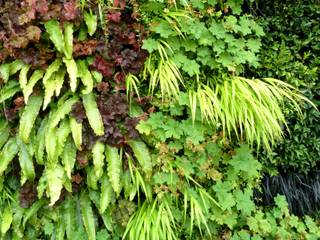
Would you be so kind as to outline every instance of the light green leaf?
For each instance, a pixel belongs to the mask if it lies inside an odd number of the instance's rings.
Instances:
[[[66,144],[67,139],[69,135],[71,132],[70,125],[68,119],[66,119],[66,118],[62,120],[56,133],[57,137],[57,142],[56,155],[59,156],[61,155],[64,149],[64,147]]]
[[[68,239],[72,239],[74,235],[74,231],[76,230],[77,226],[77,222],[76,220],[77,216],[76,212],[77,208],[76,204],[74,200],[75,199],[70,196],[68,196],[64,202],[63,207],[63,218],[66,229],[67,240]]]
[[[70,136],[69,138],[65,144],[64,147],[61,161],[63,165],[68,178],[71,179],[71,175],[76,159],[76,154],[77,150],[74,143],[72,142]]]
[[[20,119],[19,135],[23,141],[24,143],[28,143],[30,134],[40,110],[42,104],[43,98],[40,96],[32,96],[29,101],[24,110]]]
[[[43,159],[45,147],[45,136],[47,132],[48,120],[47,116],[46,118],[43,119],[38,130],[37,135],[35,141],[35,157],[38,164],[43,165],[44,163]]]
[[[84,12],[84,19],[86,24],[88,28],[88,32],[91,37],[95,32],[97,28],[97,16],[93,14],[91,13],[93,12],[87,13],[89,12]]]
[[[83,103],[89,123],[94,132],[97,136],[101,136],[104,135],[104,126],[103,124],[101,115],[98,109],[94,94],[92,93],[88,93],[90,94],[83,95]]]
[[[111,202],[111,201],[113,197],[113,193],[114,195],[113,189],[106,173],[104,173],[101,179],[101,187],[100,204],[100,214],[104,213],[104,212],[107,208]]]
[[[86,230],[87,234],[89,240],[95,240],[96,238],[95,232],[96,232],[95,228],[93,210],[92,212],[91,202],[88,194],[87,191],[83,191],[81,194],[80,200],[80,204],[81,208],[83,222]]]
[[[48,105],[51,101],[52,96],[54,96],[55,86],[56,77],[56,73],[53,73],[50,78],[44,83],[45,91],[43,107],[43,110],[45,110]]]
[[[122,171],[122,156],[119,155],[118,150],[117,148],[107,145],[106,148],[106,159],[108,164],[107,173],[108,173],[109,179],[113,188],[113,189],[118,196],[120,195],[121,187],[121,180],[120,182]]]
[[[28,147],[19,139],[17,141],[19,148],[19,161],[22,172],[25,177],[27,177],[27,179],[33,181],[35,177],[35,171],[33,163],[33,159],[31,154],[29,151]]]
[[[86,88],[82,90],[83,95],[84,94],[87,94],[91,92],[93,88],[93,79],[91,74],[86,63],[86,61],[82,60],[77,60],[77,68],[79,69],[78,74],[78,78],[79,76],[83,84]]]
[[[64,79],[66,72],[64,69],[60,69],[56,74],[55,84],[54,88],[55,86],[55,94],[57,98],[60,94],[60,92],[63,86],[64,80]]]
[[[71,59],[72,58],[73,50],[73,24],[69,22],[65,22],[64,25],[64,35],[65,45],[64,52],[65,56],[67,59]]]
[[[50,198],[50,206],[53,206],[55,202],[59,199],[61,191],[63,187],[65,173],[63,169],[60,165],[56,164],[57,165],[50,166],[50,167],[46,169],[46,174],[48,185],[48,195]]]
[[[92,154],[94,169],[96,175],[99,179],[101,177],[103,173],[103,169],[105,157],[104,154],[105,148],[104,144],[99,141],[97,141],[93,147],[92,150]]]
[[[75,92],[77,87],[77,75],[78,70],[77,65],[74,59],[68,59],[64,58],[63,60],[66,66],[68,74],[69,74],[70,82],[70,87],[72,92]]]
[[[149,150],[144,142],[137,140],[130,140],[132,141],[128,141],[129,146],[131,147],[134,153],[134,155],[142,167],[143,171],[149,176],[151,176],[152,172],[152,163],[150,154]]]
[[[0,103],[1,103],[10,98],[14,96],[17,92],[21,91],[20,84],[17,82],[13,80],[14,81],[9,81],[4,87],[0,89]]]
[[[16,60],[10,63],[10,76],[16,73],[20,70],[21,70],[24,65],[25,67],[25,65],[22,60]]]
[[[16,138],[10,138],[3,148],[0,154],[0,160],[1,158],[0,165],[0,177],[3,173],[7,168],[9,164],[13,159],[18,152],[18,146]]]
[[[143,40],[142,50],[143,49],[144,49],[148,51],[150,53],[151,53],[156,50],[158,49],[158,44],[159,44],[157,40],[150,38]]]
[[[26,104],[27,103],[28,103],[29,96],[32,94],[33,90],[33,88],[38,81],[43,77],[44,73],[44,71],[42,70],[35,70],[31,76],[27,84],[23,89],[24,100]]]
[[[3,236],[9,229],[13,219],[13,216],[11,207],[8,205],[7,205],[4,210],[2,214],[1,225],[1,232]]]
[[[78,101],[78,97],[76,96],[74,96],[65,101],[64,103],[59,106],[57,110],[54,111],[50,117],[49,124],[49,128],[51,129],[56,127],[59,123],[72,109],[73,104],[74,104]]]
[[[47,154],[47,158],[48,162],[52,165],[56,164],[58,158],[56,155],[57,140],[56,129],[54,128],[50,129],[47,129],[47,131],[45,137],[45,145]]]
[[[24,89],[27,84],[27,75],[29,70],[31,66],[32,65],[24,65],[21,70],[19,76],[19,82],[22,89]]]
[[[10,135],[11,128],[8,123],[5,119],[1,119],[0,117],[0,150],[7,141]],[[1,183],[0,185],[1,186]],[[1,187],[0,188],[1,190]]]
[[[45,28],[48,33],[51,40],[59,52],[63,53],[63,52],[65,48],[65,43],[63,34],[58,21],[56,20],[50,20],[44,24],[45,26]]]
[[[10,72],[10,64],[8,63],[4,64],[1,64],[0,67],[0,76],[3,80],[5,83],[9,80]]]
[[[58,58],[54,60],[49,66],[46,70],[45,74],[43,78],[43,83],[46,84],[47,80],[51,78],[52,74],[53,74],[58,71],[62,63],[62,60],[59,58]]]
[[[72,134],[72,135],[75,145],[78,150],[81,150],[82,148],[82,124],[77,122],[75,118],[71,117],[70,118],[70,126]]]
[[[95,171],[93,167],[86,167],[87,179],[87,186],[92,189],[97,190],[98,190],[98,182],[99,178],[96,176]]]

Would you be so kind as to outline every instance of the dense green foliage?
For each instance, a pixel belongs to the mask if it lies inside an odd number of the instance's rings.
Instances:
[[[320,13],[320,4],[316,1],[308,1],[307,4],[302,1],[295,3],[281,3],[281,1],[271,5],[267,4],[262,10],[265,18],[258,20],[268,33],[261,43],[264,50],[260,52],[261,65],[255,72],[264,77],[274,77],[280,79],[297,87],[310,99],[316,104],[319,110],[320,100],[320,86],[319,77],[320,71],[319,66],[320,60],[319,56],[320,52],[319,42],[320,34],[320,29],[317,18]],[[284,141],[273,149],[274,153],[269,166],[279,165],[284,169],[288,169],[292,168],[296,171],[303,172],[307,172],[318,165],[320,153],[320,113],[309,105],[305,105],[302,118],[299,118],[289,107],[286,111],[286,119],[291,133],[287,132]]]
[[[257,195],[264,172],[270,172],[280,166],[286,168],[302,166],[305,172],[316,165],[319,154],[319,136],[318,132],[319,74],[319,25],[314,20],[319,12],[319,4],[315,8],[303,3],[294,7],[288,3],[262,6],[259,1],[224,0],[220,1],[124,1],[85,1],[26,0],[19,2],[0,1],[0,109],[0,239],[159,239],[318,239],[320,235],[320,223],[309,216],[297,217],[290,212],[285,196],[276,195],[272,206],[261,206]],[[312,28],[311,34],[305,34],[305,28]],[[286,14],[274,14],[279,8]],[[258,17],[257,8],[264,14]]]

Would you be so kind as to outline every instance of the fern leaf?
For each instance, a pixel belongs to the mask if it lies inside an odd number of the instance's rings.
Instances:
[[[105,148],[104,144],[99,141],[97,141],[93,147],[92,150],[92,154],[94,169],[96,175],[99,179],[101,177],[103,173],[103,169],[105,157],[104,154]]]
[[[0,150],[7,141],[10,135],[10,130],[11,130],[9,125],[8,124],[6,120],[2,119],[0,119]]]
[[[4,83],[7,83],[8,79],[9,81],[10,73],[10,64],[8,63],[4,64],[1,64],[0,67],[0,76],[2,80],[3,78]]]
[[[71,176],[72,170],[76,161],[76,154],[77,150],[74,143],[72,142],[70,136],[67,140],[63,150],[61,161],[62,161],[63,166],[68,178],[71,179]]]
[[[104,128],[102,120],[102,118],[98,109],[96,101],[93,93],[90,93],[83,96],[83,103],[89,123],[94,132],[97,136],[101,136],[104,135]]]
[[[57,142],[56,155],[59,157],[62,153],[64,149],[65,144],[69,135],[71,132],[69,121],[66,119],[64,119],[60,124],[59,128],[58,128],[56,133],[57,137]]]
[[[72,134],[72,135],[75,145],[78,150],[81,150],[82,148],[82,124],[77,122],[75,118],[71,117],[70,118],[70,126]]]
[[[17,141],[19,148],[19,161],[22,172],[25,177],[27,177],[27,179],[33,181],[35,177],[35,170],[34,168],[32,156],[27,146],[19,139],[17,139]]]
[[[88,194],[87,191],[83,191],[81,194],[80,200],[80,204],[81,208],[83,222],[87,233],[88,237],[89,240],[95,240],[96,238],[95,231],[96,233],[95,226],[94,217],[93,213],[90,199]]]
[[[101,179],[101,186],[100,203],[100,210],[99,208],[100,214],[103,214],[111,202],[114,194],[113,189],[109,181],[108,177],[106,173],[104,173]]]
[[[24,89],[24,88],[27,84],[27,75],[29,70],[31,66],[32,65],[26,65],[24,66],[23,66],[20,72],[19,77],[19,82],[22,89]]]
[[[70,82],[70,87],[72,92],[75,92],[77,87],[77,74],[78,68],[77,70],[77,65],[74,59],[68,59],[64,58],[63,60],[66,66],[68,74],[69,74]]]
[[[2,89],[1,87],[0,94],[0,103],[1,103],[8,99],[12,97],[18,92],[21,90],[19,83],[15,81],[9,81]]]
[[[59,199],[61,191],[63,187],[64,177],[65,179],[65,173],[63,169],[60,165],[56,164],[57,165],[53,165],[46,169],[46,173],[48,192],[47,191],[49,198],[50,196],[50,206],[54,205],[55,202]]]
[[[152,173],[152,165],[151,156],[149,150],[144,142],[136,140],[130,140],[132,141],[128,141],[129,146],[131,147],[133,151],[136,158],[142,167],[143,171],[148,175],[150,176]]]
[[[4,146],[0,154],[0,160],[1,158],[0,165],[0,177],[7,168],[10,162],[11,162],[18,152],[19,149],[18,146],[16,138],[10,138]]]
[[[43,83],[46,84],[46,81],[51,78],[52,74],[53,74],[58,71],[62,63],[62,60],[59,58],[58,58],[54,60],[49,66],[46,70],[45,74],[43,78]]]
[[[97,28],[97,16],[93,14],[90,12],[91,13],[85,12],[84,13],[84,19],[86,24],[88,28],[88,32],[91,37],[95,32]]]
[[[1,234],[4,236],[6,232],[10,229],[10,225],[11,225],[13,219],[13,215],[12,210],[10,205],[6,205],[2,214],[1,227]]]
[[[61,210],[61,208],[59,208],[58,216],[58,220],[56,225],[56,229],[55,240],[65,240],[65,236],[66,226],[64,222],[63,216]]]
[[[43,119],[37,132],[37,134],[35,142],[35,156],[37,164],[43,165],[44,164],[43,157],[44,159],[45,142],[45,138],[47,131],[48,123],[48,119],[47,117]]]
[[[64,54],[67,59],[71,59],[72,58],[73,48],[73,24],[69,22],[65,22],[64,25],[64,39],[65,41]]]
[[[39,113],[42,104],[42,100],[43,100],[41,96],[32,96],[29,101],[24,110],[20,119],[19,135],[24,143],[28,143],[30,134],[36,119]]]
[[[54,164],[57,162],[58,158],[56,155],[57,139],[56,130],[55,128],[47,129],[47,132],[45,136],[45,146],[47,154],[47,160],[48,160],[50,164]]]
[[[24,67],[25,65],[22,60],[16,60],[10,63],[10,76],[16,73]]]
[[[67,71],[61,69],[57,72],[56,76],[55,87],[55,94],[57,98],[60,94],[60,92],[63,86],[64,80],[64,79],[66,72]]]
[[[50,40],[52,41],[58,51],[62,53],[65,47],[65,43],[63,34],[58,21],[56,20],[50,20],[44,24],[45,28],[49,35]]]
[[[108,172],[109,179],[113,188],[114,192],[119,196],[121,191],[121,184],[122,164],[122,159],[120,155],[119,157],[118,149],[114,147],[108,146],[106,146],[106,158],[108,165],[107,174]]]
[[[49,79],[48,79],[44,85],[45,91],[43,107],[43,110],[45,110],[48,105],[51,101],[52,96],[54,96],[55,87],[55,83],[56,73],[53,73]]]
[[[99,83],[102,82],[103,76],[100,72],[96,71],[91,71],[91,74],[93,78],[95,83]]]
[[[58,105],[58,109],[54,111],[50,117],[50,121],[49,126],[50,129],[55,128],[59,123],[72,109],[73,104],[74,104],[78,101],[78,97],[77,96],[73,96],[75,97],[70,98],[64,102],[64,103],[59,106]]]
[[[24,100],[26,104],[27,103],[30,95],[32,94],[33,90],[34,87],[37,82],[43,77],[44,73],[44,71],[42,70],[35,70],[31,76],[27,84],[23,89]]]
[[[82,91],[83,94],[87,94],[91,92],[93,88],[93,79],[91,74],[85,61],[83,60],[79,60],[78,59],[77,64],[79,70],[78,75],[80,78],[82,82],[85,87]]]
[[[66,229],[67,240],[68,239],[73,239],[75,230],[77,226],[76,217],[77,219],[77,214],[76,212],[77,208],[76,203],[72,197],[70,196],[68,196],[64,202],[63,207],[63,218]]]
[[[99,178],[96,176],[95,171],[93,167],[87,167],[86,169],[86,173],[87,177],[86,175],[87,183],[88,187],[95,190],[98,190],[98,182]]]

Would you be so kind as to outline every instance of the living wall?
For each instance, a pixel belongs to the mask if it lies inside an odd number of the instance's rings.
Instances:
[[[316,20],[320,10],[318,2],[285,2],[220,0],[198,1],[146,1],[104,0],[86,1],[25,0],[21,1],[0,1],[0,149],[0,221],[1,239],[249,239],[318,239],[320,235],[319,221],[313,215],[317,209],[317,181],[307,202],[316,205],[309,210],[296,213],[292,206],[296,198],[267,184],[265,178],[272,174],[300,174],[314,171],[319,159],[319,68],[319,26]],[[306,194],[300,189],[293,194]]]

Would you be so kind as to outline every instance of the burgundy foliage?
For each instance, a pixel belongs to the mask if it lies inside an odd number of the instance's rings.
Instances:
[[[19,198],[20,202],[20,206],[23,208],[27,208],[31,206],[37,199],[37,190],[36,185],[29,182],[27,182],[21,187],[20,192]]]

